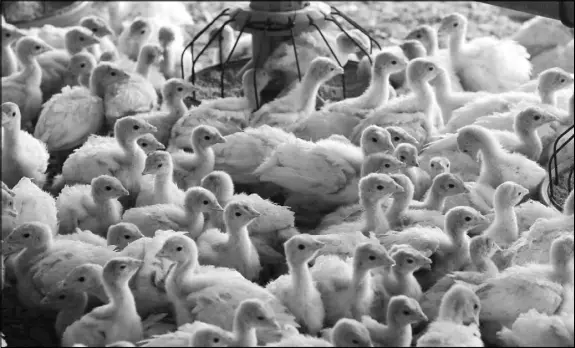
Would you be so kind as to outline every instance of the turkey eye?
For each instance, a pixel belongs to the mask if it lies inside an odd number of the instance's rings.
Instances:
[[[12,112],[12,117],[15,117],[16,116],[16,112]]]
[[[474,310],[478,310],[479,308],[480,307],[476,304],[474,304],[473,308]]]
[[[257,316],[257,318],[256,319],[260,321],[263,321],[265,318],[262,316]]]
[[[400,160],[403,161],[405,160],[405,156],[400,156]]]
[[[456,187],[452,184],[449,184],[448,186],[449,188],[453,188]]]
[[[407,316],[411,314],[410,313],[408,310],[404,310],[403,313],[403,314]]]
[[[134,125],[133,128],[135,130],[139,130],[140,127],[138,125]]]
[[[355,344],[359,344],[359,341],[354,339],[353,341],[352,339],[352,343]]]
[[[38,45],[36,46],[35,47],[36,50],[40,50],[42,48]]]
[[[396,65],[397,64],[397,60],[396,62],[395,60],[391,62],[392,65]]]
[[[538,115],[536,116],[534,116],[534,120],[538,121],[541,117]]]
[[[204,139],[208,141],[212,138],[211,137],[206,135],[205,137],[204,135]]]
[[[84,282],[85,280],[85,278],[83,277],[79,277],[78,280],[80,282]]]
[[[518,192],[518,196],[521,196],[521,192]]]
[[[239,217],[243,215],[239,212],[236,212],[235,215],[237,217]]]
[[[58,298],[61,300],[65,299],[66,297],[66,296],[62,294],[61,296],[60,294]]]
[[[383,190],[384,188],[384,186],[383,185],[379,185],[375,188],[377,188],[377,190]]]
[[[4,35],[8,38],[12,36],[11,35],[10,33],[6,33],[6,35]]]
[[[124,237],[126,240],[130,239],[130,236],[128,235],[124,235]]]
[[[219,341],[219,338],[215,337],[217,338],[213,338],[213,342],[216,343],[220,342]]]
[[[405,261],[409,264],[412,264],[414,262],[413,259],[408,259]]]
[[[84,41],[84,37],[79,37],[79,41]]]
[[[97,28],[92,28],[92,32],[96,33],[98,30]]]
[[[146,143],[142,143],[141,145],[142,147],[146,147],[149,145]]]
[[[400,139],[399,137],[394,137],[394,139],[393,140],[397,142],[401,140]]]
[[[330,71],[334,71],[336,69],[332,67],[331,69],[330,67]]]
[[[370,255],[369,258],[370,261],[373,261],[377,258],[373,255]]]
[[[305,245],[301,244],[299,244],[298,247],[299,250],[304,250],[305,249]]]
[[[141,34],[145,34],[146,31],[145,30],[141,30]]]
[[[378,139],[374,137],[372,138],[372,142],[377,143],[378,141]]]
[[[430,165],[432,169],[433,168],[434,168],[435,165],[433,163]]]
[[[430,67],[432,66],[428,67],[429,72],[430,71],[433,71],[434,69],[434,67]]]
[[[30,234],[28,233],[26,233],[22,236],[25,238],[29,238],[30,236]]]
[[[446,168],[450,168],[448,167],[451,165],[447,164],[445,166]]]
[[[422,35],[418,33],[416,36],[417,39],[421,39],[422,37]]]
[[[83,63],[79,66],[82,68],[86,67],[85,66],[85,64]]]
[[[158,168],[160,168],[164,165],[162,164],[160,164],[159,163]]]
[[[121,264],[120,269],[125,269],[126,267],[126,265],[122,265]]]
[[[176,248],[176,251],[179,251],[177,252],[182,251],[183,248],[180,246]]]
[[[203,205],[208,205],[209,202],[206,200],[204,200],[203,203]]]
[[[467,216],[466,218],[465,216],[465,221],[469,222],[470,220],[471,222],[471,217]]]
[[[110,191],[111,190],[111,186],[106,186],[105,189],[106,191]]]
[[[182,87],[178,87],[177,90],[178,92],[182,92],[183,90],[183,88]]]
[[[454,23],[453,26],[454,27],[458,27],[458,23]]]
[[[116,72],[111,72],[110,75],[112,76],[116,76]]]
[[[564,83],[565,81],[565,80],[563,77],[561,80],[560,78],[560,83]]]
[[[390,166],[390,164],[385,164],[385,166],[384,164],[385,168],[389,168]]]

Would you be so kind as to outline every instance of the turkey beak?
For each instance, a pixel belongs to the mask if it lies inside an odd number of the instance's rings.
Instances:
[[[466,183],[464,183],[463,186],[463,193],[469,193],[471,192],[468,184]]]
[[[16,210],[12,208],[8,208],[8,209],[4,211],[8,216],[16,218],[18,215],[17,211]]]
[[[556,115],[549,113],[542,115],[543,119],[544,119],[545,123],[551,123],[549,122],[559,121],[559,119]]]
[[[256,210],[252,208],[250,208],[249,211],[250,216],[254,219],[260,217],[262,214]]]
[[[90,37],[89,35],[88,42],[90,44],[99,44],[101,42],[100,38],[95,35],[91,35]]]
[[[49,300],[47,296],[45,296],[41,299],[40,304],[41,304],[45,305],[49,303]]]
[[[314,247],[316,250],[320,250],[324,248],[325,247],[325,243],[319,241],[315,241],[314,246]]]
[[[393,193],[401,193],[405,191],[403,187],[396,183],[394,183],[393,189]]]
[[[130,193],[127,189],[122,187],[120,192],[122,195],[123,196],[128,196]]]
[[[419,310],[417,313],[417,317],[420,321],[424,321],[426,322],[428,321],[428,317],[424,314],[422,310]]]
[[[222,136],[218,134],[216,138],[216,143],[226,143],[226,139]]]
[[[490,220],[486,217],[482,215],[480,216],[479,216],[475,225],[476,226],[485,224],[489,224],[491,223]]]
[[[163,258],[167,258],[167,256],[166,251],[162,248],[161,250],[156,253],[155,258],[159,259]]]
[[[426,257],[426,258],[423,259],[423,266],[421,267],[422,269],[431,270],[432,261],[431,259]]]
[[[22,38],[22,37],[26,36],[26,34],[23,30],[19,29],[15,29],[17,30],[14,30],[13,35],[14,35],[16,39]]]
[[[493,246],[496,251],[503,251],[502,248],[497,244],[499,243],[493,242]]]
[[[102,29],[106,37],[108,34],[113,40],[116,36],[116,35],[112,28],[109,26],[107,25],[102,28]]]
[[[276,320],[274,320],[272,324],[272,329],[279,330],[283,329],[282,328],[278,321]]]
[[[2,126],[6,125],[6,124],[10,123],[11,119],[5,112],[2,112]]]
[[[217,202],[209,209],[213,211],[217,211],[219,212],[224,211],[224,210],[218,202]]]
[[[157,128],[154,126],[148,123],[145,128],[145,130],[149,132],[150,133],[155,133],[157,132]]]
[[[193,95],[193,93],[200,91],[200,88],[191,83],[186,83],[185,87],[187,95],[187,96],[192,97]]]
[[[130,264],[130,269],[133,271],[137,270],[142,266],[143,262],[143,261],[135,259],[133,260],[131,260],[129,266]]]
[[[147,167],[142,171],[141,175],[146,175],[150,174],[150,172],[151,168],[147,168]]]
[[[337,67],[335,70],[336,75],[339,75],[344,74],[344,68],[340,67]]]
[[[53,47],[47,44],[43,45],[43,46],[41,50],[41,53],[45,53],[46,52],[56,50]]]
[[[415,159],[412,164],[414,167],[419,167],[420,165],[418,160],[416,159]]]

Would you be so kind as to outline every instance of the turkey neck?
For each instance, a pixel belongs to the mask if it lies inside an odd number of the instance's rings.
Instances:
[[[300,103],[301,106],[298,111],[302,111],[310,113],[314,111],[315,107],[316,99],[320,86],[321,82],[310,74],[306,74],[304,77],[299,89],[298,94],[296,101]]]
[[[166,100],[166,104],[168,108],[169,112],[167,118],[170,122],[174,122],[174,123],[178,120],[187,112],[187,108],[182,98],[176,98],[176,100]]]
[[[437,101],[442,111],[443,121],[444,123],[448,122],[450,117],[449,112],[449,105],[454,104],[451,82],[446,73],[439,73],[437,77],[435,78],[434,83],[435,88],[434,88]]]
[[[155,174],[154,183],[154,194],[163,201],[166,202],[170,200],[170,186],[173,182],[173,165],[170,159],[169,163],[166,163],[166,167],[163,172]]]
[[[175,67],[176,61],[174,57],[176,53],[172,49],[171,45],[162,45],[163,52],[162,53],[163,60],[160,64],[160,71],[164,76],[169,77],[175,75]]]
[[[15,53],[10,44],[4,44],[3,42],[2,49],[2,74],[6,77],[18,71],[18,61]]]
[[[451,60],[452,60],[452,64],[458,65],[459,63],[460,53],[462,48],[465,43],[465,39],[467,31],[467,24],[462,24],[462,28],[454,33],[449,37],[449,52]]]
[[[9,127],[4,127],[3,138],[3,147],[2,156],[11,159],[15,159],[19,152],[18,150],[20,146],[21,141],[20,136],[21,120],[20,116],[17,115],[14,119]]]
[[[572,255],[570,259],[567,255],[551,255],[551,263],[553,270],[553,277],[555,281],[563,285],[569,285],[573,286],[574,278],[573,262]]]
[[[187,274],[195,273],[197,266],[197,260],[194,255],[189,255],[188,259],[184,261],[180,261],[176,263],[175,267],[173,267],[167,278],[166,290],[171,292],[178,297],[178,289],[182,289],[182,284]]]
[[[543,150],[543,146],[541,140],[538,135],[536,129],[524,129],[526,128],[516,124],[514,126],[514,130],[516,134],[522,143],[521,147],[523,151],[520,151],[529,158],[533,160],[537,160],[540,157]]]
[[[107,219],[105,218],[111,216],[114,211],[115,213],[115,207],[114,203],[115,199],[109,198],[103,198],[93,194],[93,199],[96,205],[96,208],[99,214],[100,219],[105,220]]]
[[[88,302],[88,298],[86,293],[82,292],[77,300],[74,304],[67,308],[61,310],[58,314],[56,320],[55,326],[58,334],[61,335],[67,327],[83,316]]]
[[[421,100],[423,104],[423,112],[425,116],[424,123],[424,127],[428,134],[436,133],[436,128],[434,124],[435,115],[434,115],[436,103],[435,100],[435,94],[431,86],[428,81],[411,81],[409,84],[417,99]],[[438,121],[440,121],[438,125],[439,127],[443,127],[443,120],[441,117],[437,117]]]
[[[138,74],[147,79],[149,76],[151,66],[153,62],[151,62],[144,57],[140,57],[137,62],[136,71]]]
[[[427,48],[426,46],[427,54],[427,55],[431,57],[435,57],[438,53],[439,49],[438,40],[438,33],[434,31],[432,35],[430,35],[429,40],[429,44]]]
[[[40,66],[35,56],[23,54],[18,51],[16,54],[22,66],[22,70],[12,75],[14,80],[26,84],[27,87],[40,86],[41,82],[42,75],[42,71]]]
[[[313,279],[310,271],[308,265],[308,261],[302,262],[303,263],[294,264],[288,260],[289,271],[291,275],[293,283],[293,289],[295,289],[297,298],[304,300],[308,298],[307,295],[309,293],[309,289],[313,288]]]
[[[244,347],[257,347],[257,340],[256,329],[250,325],[242,321],[242,316],[238,314],[234,319],[233,326],[233,332],[236,339],[233,346]]]
[[[131,290],[128,284],[129,279],[123,280],[107,281],[104,275],[104,287],[108,296],[110,300],[109,305],[114,310],[122,310],[123,313],[130,312],[136,312],[135,300]]]
[[[539,95],[542,103],[554,106],[557,104],[556,91],[549,91],[538,89]]]
[[[78,77],[78,84],[83,87],[90,89],[90,81],[91,73],[81,73]]]
[[[438,189],[434,186],[432,185],[430,190],[423,203],[423,205],[425,209],[442,211],[446,198],[438,192]]]
[[[489,228],[492,232],[493,237],[498,241],[504,241],[504,244],[514,241],[518,238],[518,233],[517,216],[513,205],[503,204],[496,198],[494,201],[494,206],[495,216],[492,224],[493,228]]]
[[[389,231],[389,224],[386,216],[381,206],[380,202],[389,196],[386,196],[382,198],[377,200],[367,200],[360,197],[360,201],[365,210],[363,214],[364,216],[365,223],[364,227],[362,231],[366,233],[373,230],[375,234],[381,234]]]
[[[249,236],[247,225],[235,226],[226,222],[226,227],[227,233],[229,237],[228,240],[227,245],[238,254],[244,263],[247,264],[250,253],[254,247]]]
[[[383,104],[387,102],[389,98],[389,79],[391,74],[389,72],[385,72],[377,71],[372,74],[370,84],[368,88],[362,96],[360,97],[366,105],[366,109],[376,108]]]
[[[141,148],[137,144],[137,136],[118,135],[118,132],[115,132],[117,141],[120,146],[124,151],[125,155],[132,161],[138,154],[145,156],[145,154]]]
[[[34,264],[29,262],[36,257],[50,250],[53,244],[52,237],[43,242],[39,245],[35,247],[27,247],[20,251],[17,257],[17,262],[18,272],[21,274],[28,274],[30,269]]]
[[[393,201],[391,205],[387,210],[385,214],[386,218],[390,223],[390,225],[396,225],[400,223],[400,218],[406,213],[413,198],[414,191],[414,187],[411,185],[407,185],[404,188],[405,192],[395,193],[393,196]]]
[[[353,299],[355,305],[367,297],[372,287],[371,276],[369,271],[370,270],[360,266],[359,262],[354,255],[354,263],[352,279],[352,290],[354,294]],[[352,306],[352,312],[354,312],[353,308],[356,306]]]
[[[397,316],[393,312],[393,308],[389,307],[386,315],[387,319],[387,325],[390,330],[387,332],[392,332],[394,337],[401,337],[412,336],[412,329],[410,324],[403,324],[398,321]]]
[[[215,157],[213,150],[210,146],[206,147],[205,147],[199,143],[199,139],[192,138],[192,148],[194,152],[197,156],[199,158],[203,161],[202,162],[214,161],[214,155]]]

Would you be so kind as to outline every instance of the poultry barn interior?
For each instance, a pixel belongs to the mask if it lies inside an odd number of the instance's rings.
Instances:
[[[328,1],[174,2],[2,1],[2,347],[30,346],[95,347],[294,347],[495,347],[574,347],[574,59],[573,2],[440,2]]]

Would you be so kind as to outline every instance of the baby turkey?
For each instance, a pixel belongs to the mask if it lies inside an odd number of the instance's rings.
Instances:
[[[134,298],[128,285],[129,281],[141,265],[142,261],[127,257],[116,257],[105,264],[103,271],[103,277],[105,289],[110,299],[109,303],[94,309],[68,327],[63,334],[62,341],[63,346],[71,346],[76,343],[82,343],[88,346],[101,346],[123,340],[131,342],[139,342],[143,337],[143,331],[141,319],[137,312]]]
[[[294,315],[298,321],[310,335],[316,335],[323,327],[323,323],[325,315],[325,311],[321,295],[312,277],[308,264],[313,259],[317,256],[317,251],[324,247],[324,243],[318,241],[315,237],[305,234],[294,236],[284,243],[285,253],[289,268],[289,274],[281,276],[267,285],[266,289],[276,296]]]
[[[201,187],[192,187],[186,191],[183,206],[179,206],[174,204],[159,204],[143,206],[129,209],[124,214],[122,218],[122,222],[130,222],[136,225],[146,237],[152,237],[159,230],[187,231],[196,240],[203,231],[204,223],[203,213],[213,210],[223,210],[213,193]]]
[[[173,162],[170,153],[163,151],[155,151],[148,154],[146,160],[143,175],[141,188],[136,201],[136,207],[158,204],[168,204],[183,205],[185,194],[173,181]]]
[[[101,236],[106,236],[109,227],[119,222],[122,215],[123,209],[117,198],[130,194],[117,178],[106,175],[102,175],[92,179],[91,185],[81,185],[65,186],[56,201],[56,206],[58,210],[59,230],[59,234],[70,234],[78,228],[82,230],[88,230]]]
[[[253,220],[261,215],[249,203],[241,201],[235,201],[227,204],[224,210],[224,220],[226,228],[225,233],[215,228],[207,230],[200,235],[197,241],[200,263],[236,269],[247,279],[253,281],[258,279],[262,267],[260,262],[258,253],[250,238],[247,227]]]
[[[45,183],[49,157],[45,144],[41,141],[35,138],[29,133],[21,129],[22,116],[21,111],[16,103],[9,102],[5,102],[1,105],[2,115],[2,180],[8,187],[12,188],[23,178],[28,178],[39,187],[42,187]]]
[[[404,295],[393,296],[390,300],[387,311],[387,325],[380,324],[368,316],[362,316],[362,322],[370,333],[371,339],[376,346],[387,347],[410,347],[412,339],[412,330],[411,325],[420,321],[428,321],[417,300]]]

